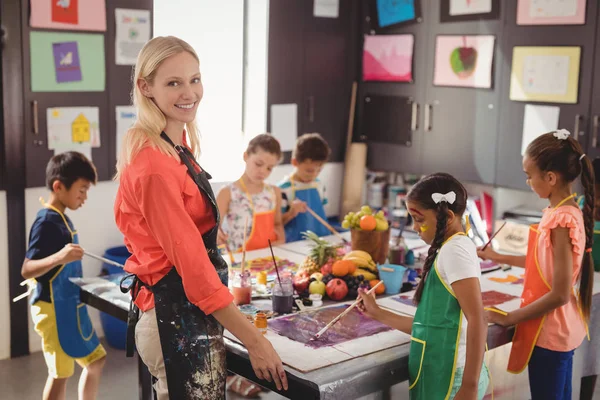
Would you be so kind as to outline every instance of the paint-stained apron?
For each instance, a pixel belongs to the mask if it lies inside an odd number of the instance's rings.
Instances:
[[[133,284],[126,289],[132,290],[132,298],[136,296],[140,286],[145,286],[154,293],[155,308],[160,339],[166,371],[169,398],[175,400],[200,399],[213,400],[225,398],[226,368],[226,352],[223,336],[223,328],[212,315],[206,315],[196,306],[189,301],[185,293],[181,278],[174,266],[167,275],[153,286],[146,285],[136,277]],[[202,194],[210,201],[216,224],[211,230],[202,236],[208,255],[223,284],[227,286],[227,265],[217,249],[217,235],[219,223],[219,214],[213,191],[209,183],[210,175],[201,169],[188,149],[182,146],[174,145],[167,135],[162,132],[161,137],[173,146]],[[128,342],[131,343],[138,313],[132,302],[128,327]]]

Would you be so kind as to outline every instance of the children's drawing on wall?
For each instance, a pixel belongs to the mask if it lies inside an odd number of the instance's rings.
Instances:
[[[363,54],[363,81],[413,82],[412,69],[414,40],[414,36],[409,34],[403,35],[365,35]]]
[[[79,19],[78,16],[78,0],[57,0],[51,1],[52,7],[51,18],[53,22],[56,22],[72,24],[78,24]]]
[[[517,12],[517,25],[581,25],[585,23],[586,5],[586,0],[519,0]]]
[[[115,10],[116,26],[116,40],[115,51],[116,49],[115,61],[117,65],[135,65],[137,57],[143,46],[150,38],[150,10],[121,9],[119,8]]]
[[[492,0],[449,0],[449,14],[453,16],[460,15],[466,15],[488,13],[492,12]]]
[[[70,150],[74,150],[79,151],[91,157],[91,149],[100,147],[99,114],[99,107],[57,107],[57,108],[47,108],[47,119],[48,149],[55,150],[55,154]]]
[[[118,159],[124,136],[130,127],[135,123],[136,119],[136,110],[134,106],[116,106],[116,154]]]
[[[434,85],[441,86],[454,86],[480,88],[492,88],[492,68],[495,38],[491,35],[463,36],[449,36],[443,35],[436,38],[435,68],[434,75]]]
[[[82,76],[77,42],[66,42],[62,43],[53,43],[53,48],[54,62],[56,74],[56,83],[74,82],[78,82],[82,80]]]
[[[418,9],[416,4],[417,0],[405,0],[401,1],[393,0],[376,0],[376,7],[378,24],[381,28],[415,20],[418,16]]]
[[[101,31],[106,31],[106,4],[105,0],[28,0],[30,7],[30,27],[35,28],[70,30]]]

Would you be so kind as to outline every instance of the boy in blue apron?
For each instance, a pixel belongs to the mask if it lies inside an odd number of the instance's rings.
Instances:
[[[32,289],[32,293],[30,297],[31,313],[36,332],[41,336],[43,352],[49,375],[44,390],[43,399],[65,399],[67,379],[74,374],[74,363],[77,362],[83,369],[79,385],[79,398],[96,398],[102,369],[105,361],[106,351],[100,343],[89,318],[86,306],[79,301],[79,288],[68,279],[82,276],[82,265],[83,249],[79,246],[77,233],[71,221],[65,214],[66,209],[75,210],[82,206],[87,198],[87,192],[90,186],[96,183],[97,178],[95,166],[82,154],[77,152],[65,152],[52,157],[46,169],[46,183],[51,192],[48,204],[41,200],[44,207],[38,213],[30,231],[29,246],[22,268],[22,274]]]
[[[295,168],[294,172],[279,183],[282,194],[282,218],[285,228],[286,243],[301,240],[303,232],[311,231],[320,236],[326,236],[331,232],[306,210],[309,208],[322,218],[327,220],[324,207],[327,203],[324,185],[317,178],[323,167],[329,158],[331,151],[326,141],[317,133],[309,133],[299,137],[292,155],[292,164]]]

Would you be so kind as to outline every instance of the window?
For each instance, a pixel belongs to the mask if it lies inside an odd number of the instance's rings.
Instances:
[[[268,0],[229,0],[225,1],[205,0],[154,0],[154,36],[176,36],[188,42],[198,52],[204,87],[204,98],[200,104],[197,119],[201,137],[201,164],[212,175],[215,182],[231,181],[240,177],[244,169],[243,155],[248,139],[266,130],[266,65],[268,14]]]

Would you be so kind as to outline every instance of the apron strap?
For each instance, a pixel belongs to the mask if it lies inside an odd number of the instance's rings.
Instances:
[[[132,300],[131,298],[128,314],[126,336],[126,357],[134,357],[135,341],[135,327],[139,319],[139,309],[134,302],[142,286],[148,288],[150,287],[144,283],[134,274],[129,274],[122,278],[119,285],[122,293],[131,292]],[[127,280],[133,276],[132,282],[128,283],[124,282]]]

